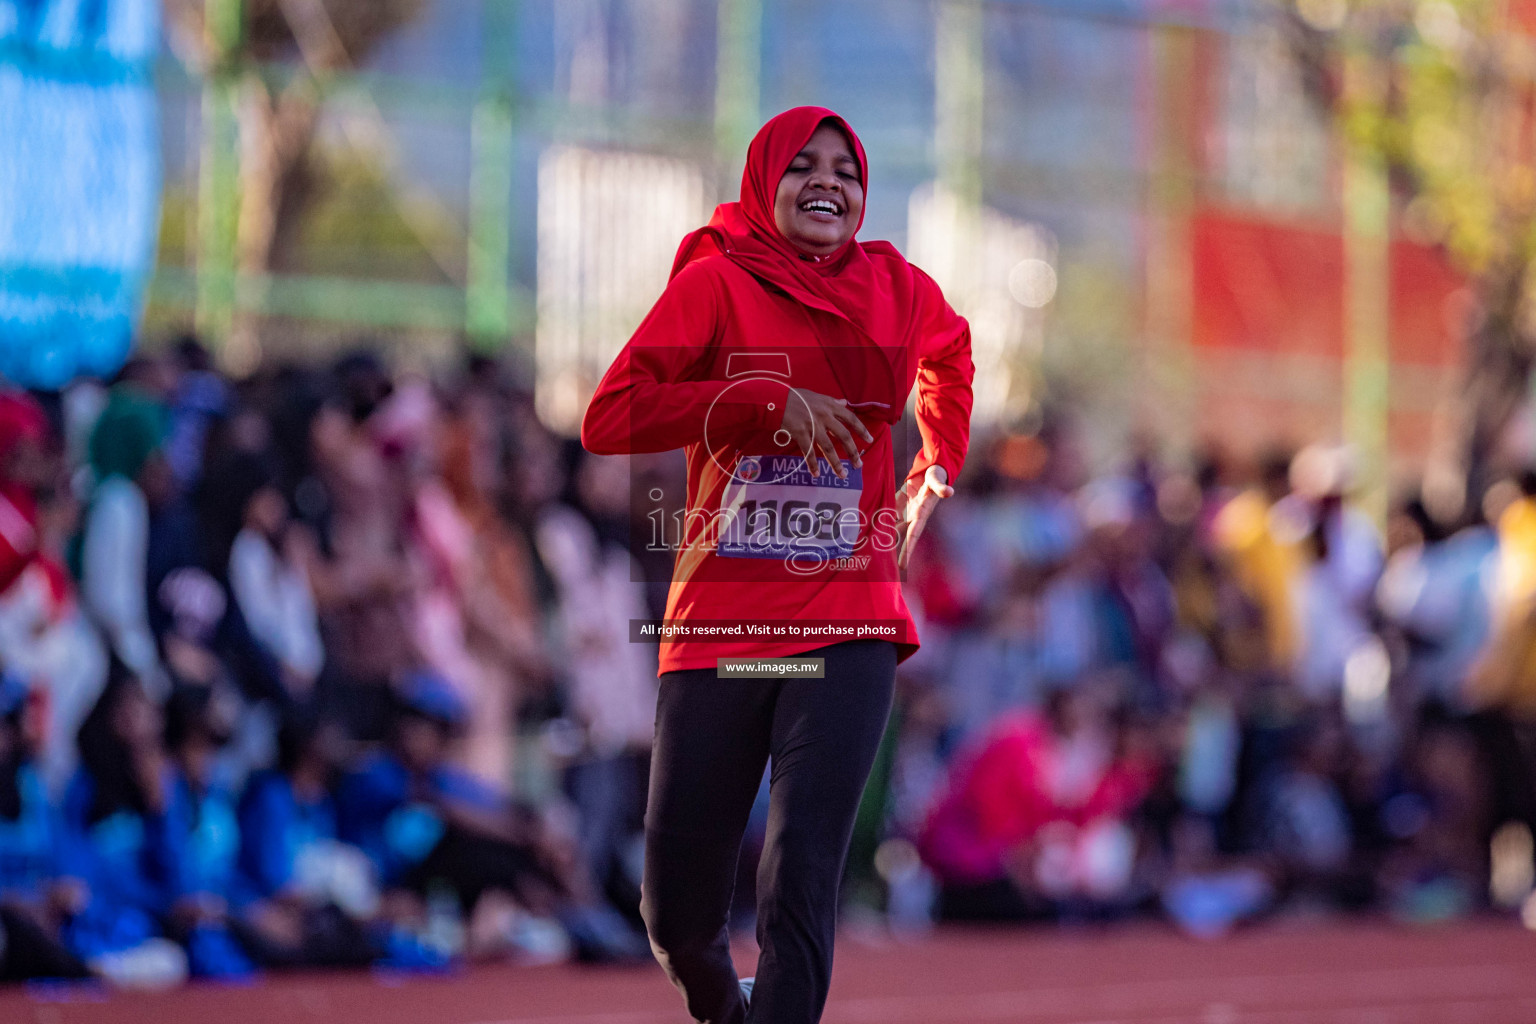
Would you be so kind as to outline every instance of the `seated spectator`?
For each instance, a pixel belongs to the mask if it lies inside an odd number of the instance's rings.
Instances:
[[[579,958],[599,961],[642,960],[650,956],[648,942],[596,896],[575,852],[549,835],[534,811],[518,806],[448,761],[449,746],[464,726],[465,708],[450,684],[428,673],[418,672],[402,685],[402,702],[389,748],[376,752],[345,780],[338,797],[343,838],[362,847],[375,862],[386,885],[424,894],[435,885],[446,885],[456,895],[461,912],[469,916],[489,892],[511,897],[536,916],[557,918]]]
[[[152,515],[172,503],[176,483],[162,452],[168,426],[165,410],[154,398],[136,387],[122,384],[113,390],[89,435],[88,454],[94,482],[72,561],[91,615],[105,633],[109,650],[159,700],[168,693],[170,680],[163,667],[149,616],[150,585],[147,576]]]
[[[231,692],[207,688],[178,688],[167,703],[165,742],[173,767],[167,798],[164,854],[170,887],[167,918],[170,930],[186,946],[193,976],[229,979],[248,978],[255,969],[235,935],[236,922],[253,898],[238,871],[240,840],[233,788],[219,775],[220,751],[230,740],[238,702]]]
[[[999,720],[974,749],[958,757],[945,791],[930,812],[919,837],[919,851],[943,885],[941,915],[950,918],[1007,919],[1050,915],[1075,905],[1112,906],[1126,898],[1136,851],[1133,834],[1124,820],[1147,793],[1155,776],[1151,759],[1128,742],[1131,732],[1115,725],[1108,707],[1090,687],[1054,691],[1043,714],[1022,711]]]
[[[168,853],[173,822],[168,812],[175,772],[163,750],[161,714],[139,681],[118,665],[104,692],[82,726],[79,741],[81,766],[68,787],[63,811],[67,869],[88,886],[80,911],[67,924],[64,935],[72,951],[108,980],[132,987],[161,987],[177,984],[188,975],[185,951],[163,936],[162,917],[169,907],[173,883]]]
[[[1283,891],[1290,899],[1318,900],[1327,905],[1359,902],[1369,881],[1352,857],[1357,851],[1356,826],[1347,803],[1344,782],[1352,754],[1350,736],[1337,711],[1331,711],[1303,721],[1291,737],[1283,764],[1255,793],[1260,831],[1257,844],[1267,853]]]
[[[56,486],[62,476],[45,412],[37,402],[22,393],[4,393],[0,395],[0,663],[46,696],[48,722],[46,738],[39,751],[44,778],[51,794],[61,790],[75,766],[75,734],[106,681],[106,656],[101,641],[77,605],[74,585],[62,563],[62,534],[74,528],[61,522],[75,512],[66,490]]]
[[[253,638],[239,607],[232,600],[222,575],[211,572],[206,566],[202,526],[190,503],[178,497],[152,515],[146,558],[146,583],[149,595],[148,622],[170,679],[177,686],[200,688],[227,686],[253,704],[269,700],[285,706],[291,699],[277,661]]]
[[[78,880],[60,877],[61,851],[60,823],[46,791],[35,755],[40,728],[28,728],[29,693],[27,687],[14,677],[0,675],[0,982],[39,978],[89,978],[89,969],[62,944],[62,923],[78,906],[84,890]]]
[[[1507,853],[1494,826],[1498,824],[1485,758],[1487,751],[1479,748],[1483,736],[1432,706],[1421,713],[1413,740],[1404,754],[1401,789],[1380,803],[1380,819],[1395,843],[1382,862],[1378,878],[1384,903],[1400,919],[1422,923],[1444,920],[1486,907],[1490,893],[1490,867],[1496,876],[1508,865],[1497,864]],[[1517,842],[1511,859],[1519,863],[1517,874],[1529,869],[1531,853],[1527,844]]]
[[[295,553],[312,584],[329,666],[316,695],[322,707],[345,723],[350,737],[368,743],[382,742],[388,734],[394,706],[393,681],[423,660],[410,624],[412,603],[421,586],[419,567],[409,558],[405,542],[407,504],[367,426],[374,406],[361,398],[351,404],[352,416],[322,394],[301,402],[285,416],[284,433],[303,443],[302,453],[287,452],[294,508],[303,527],[293,533]]]
[[[397,967],[439,967],[446,961],[441,954],[422,945],[409,930],[383,913],[377,875],[367,857],[358,848],[338,841],[336,808],[331,789],[342,763],[344,739],[339,726],[296,713],[279,730],[279,766],[254,777],[239,808],[242,843],[239,863],[257,901],[247,909],[245,920],[263,962],[271,966],[356,966],[378,961]]]
[[[200,519],[210,572],[225,582],[255,644],[277,663],[287,694],[296,699],[309,695],[325,660],[314,603],[306,574],[287,545],[289,512],[286,499],[278,487],[275,466],[259,453],[232,451],[215,460],[207,469],[198,496]]]

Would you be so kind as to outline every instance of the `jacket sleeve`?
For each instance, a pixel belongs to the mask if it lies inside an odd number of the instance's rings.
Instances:
[[[739,382],[699,379],[730,313],[712,269],[704,261],[690,264],[676,275],[605,374],[590,402],[582,423],[581,440],[589,452],[601,455],[671,451],[704,439],[706,420],[711,432],[719,430],[723,436],[751,429],[774,429],[782,420],[788,392],[786,384],[757,378]]]
[[[923,273],[926,313],[920,337],[916,383],[916,420],[924,444],[907,477],[908,483],[920,483],[929,466],[943,466],[952,485],[958,478],[968,449],[973,395],[974,366],[971,357],[971,337],[967,321],[952,309],[935,283]]]

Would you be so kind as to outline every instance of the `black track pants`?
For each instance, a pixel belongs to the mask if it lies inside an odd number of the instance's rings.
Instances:
[[[892,705],[897,649],[886,641],[850,641],[797,655],[825,659],[825,679],[731,679],[708,669],[668,672],[661,676],[645,826],[645,858],[641,908],[655,954],[696,1021],[714,1024],[817,1024],[830,987],[839,885],[855,816]],[[749,1014],[744,1012],[729,948],[728,918],[737,860],[749,814],[770,754],[770,806],[765,844],[757,875],[759,961]]]

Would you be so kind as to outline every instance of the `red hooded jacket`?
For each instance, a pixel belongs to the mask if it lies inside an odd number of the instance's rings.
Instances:
[[[972,373],[969,327],[948,305],[936,284],[885,242],[851,242],[822,261],[802,258],[773,224],[773,201],[780,177],[817,128],[829,120],[848,135],[867,187],[867,161],[857,137],[839,116],[823,108],[802,106],[768,121],[749,147],[740,202],[721,205],[708,226],[684,238],[669,285],[602,379],[583,418],[582,441],[596,455],[685,450],[688,464],[687,517],[675,537],[677,550],[666,620],[720,625],[731,632],[661,644],[660,671],[713,667],[720,657],[775,657],[799,653],[855,636],[810,630],[818,624],[883,624],[904,659],[919,646],[896,566],[896,542],[902,533],[896,506],[892,430],[916,384],[916,421],[924,443],[906,478],[920,481],[929,466],[940,465],[957,480],[968,447]],[[848,400],[875,439],[844,482],[824,465],[815,479],[803,470],[803,457],[777,434],[793,386]],[[785,624],[802,624],[803,634],[786,634]]]

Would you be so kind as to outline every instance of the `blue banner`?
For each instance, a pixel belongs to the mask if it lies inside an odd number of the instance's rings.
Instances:
[[[0,377],[33,388],[58,388],[80,374],[109,375],[121,366],[131,348],[154,258],[159,214],[160,178],[158,118],[152,73],[160,42],[159,0],[0,0]]]

